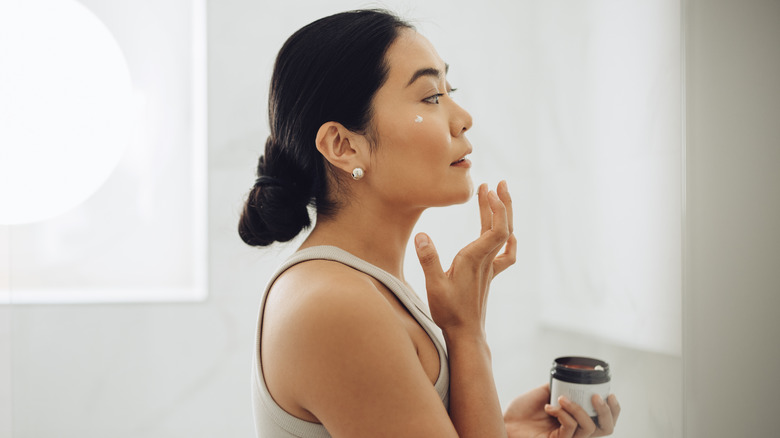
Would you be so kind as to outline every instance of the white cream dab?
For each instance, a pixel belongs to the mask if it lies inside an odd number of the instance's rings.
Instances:
[[[417,115],[414,121],[416,122],[414,123],[421,123],[423,120],[422,116],[418,115]]]

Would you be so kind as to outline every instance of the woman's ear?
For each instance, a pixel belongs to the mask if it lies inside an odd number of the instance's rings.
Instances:
[[[334,166],[350,174],[354,168],[359,167],[365,169],[369,162],[367,152],[368,152],[367,143],[363,136],[350,131],[338,122],[326,122],[319,129],[316,136],[316,146],[318,150],[325,158],[329,162]]]

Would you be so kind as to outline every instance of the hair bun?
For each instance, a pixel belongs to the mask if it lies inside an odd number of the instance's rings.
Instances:
[[[262,175],[256,179],[255,183],[255,187],[262,187],[267,186],[276,187],[280,187],[286,184],[285,182],[277,178],[270,176],[266,175]]]
[[[255,246],[266,246],[276,242],[285,242],[290,240],[311,224],[308,208],[310,197],[305,190],[300,190],[296,185],[273,176],[261,174],[256,180],[245,204],[239,223],[239,235],[245,243]],[[265,162],[262,156],[258,164],[258,172],[265,170]]]

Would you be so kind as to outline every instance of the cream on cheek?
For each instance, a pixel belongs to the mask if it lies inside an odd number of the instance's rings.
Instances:
[[[452,159],[447,137],[441,134],[441,128],[435,117],[412,114],[385,119],[384,124],[380,122],[381,136],[380,145],[378,149],[377,162],[381,165],[383,173],[387,172],[397,177],[403,175],[400,179],[412,185],[419,183],[420,178],[425,179],[436,176],[440,170],[447,169]],[[416,121],[418,116],[424,120],[420,122]]]
[[[412,168],[424,167],[425,173],[430,173],[439,163],[444,170],[452,161],[450,142],[451,142],[448,121],[440,109],[433,105],[421,104],[417,95],[426,94],[415,91],[413,95],[407,90],[394,88],[394,81],[390,81],[379,93],[375,102],[375,115],[384,161],[383,167],[397,171],[402,167],[408,170]]]

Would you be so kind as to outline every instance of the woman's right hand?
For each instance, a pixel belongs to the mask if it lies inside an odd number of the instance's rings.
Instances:
[[[504,415],[504,420],[509,438],[524,438],[533,437],[556,438],[583,438],[607,436],[613,433],[621,408],[614,394],[603,400],[598,395],[594,395],[591,400],[598,416],[598,426],[581,406],[562,397],[560,406],[553,406],[548,403],[550,396],[549,384],[545,384],[530,391],[518,397],[510,403]]]
[[[415,237],[417,254],[425,276],[428,299],[433,319],[446,335],[460,332],[484,334],[485,314],[490,283],[496,275],[515,263],[517,244],[513,234],[512,215],[512,201],[505,181],[501,181],[498,186],[496,192],[489,191],[486,184],[479,185],[478,200],[481,222],[481,232],[479,237],[460,251],[455,257],[449,270],[443,271],[438,254],[429,237],[422,232]],[[499,253],[505,247],[504,252]]]

